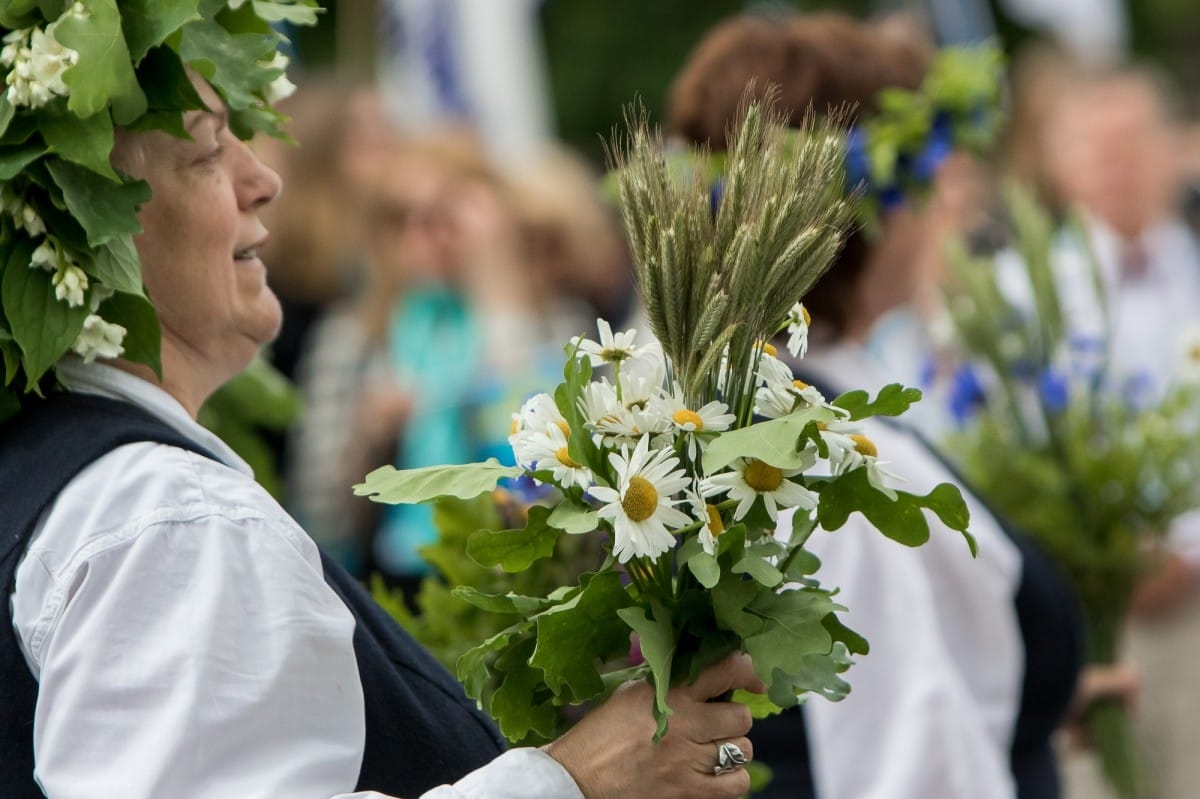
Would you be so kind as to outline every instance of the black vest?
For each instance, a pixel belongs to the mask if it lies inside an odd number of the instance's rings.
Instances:
[[[1084,659],[1084,621],[1078,601],[1066,578],[1032,540],[1009,524],[976,493],[975,498],[985,506],[1020,552],[1022,569],[1014,604],[1024,647],[1024,671],[1020,702],[1009,759],[1016,786],[1016,799],[1058,799],[1061,793],[1056,758],[1050,740],[1065,718]],[[757,797],[764,799],[812,799],[817,797],[801,707],[755,723],[752,733],[756,759],[772,768],[775,777]],[[905,426],[942,465],[962,488],[971,490],[957,468],[945,459],[935,447]],[[840,393],[801,373],[800,378],[818,387],[827,398],[834,398]],[[879,416],[878,421],[902,428],[898,421]],[[847,677],[853,686],[853,669]]]
[[[7,623],[0,625],[0,797],[7,799],[42,799],[43,795],[33,779],[33,720],[38,687],[25,662],[14,631],[9,603],[17,568],[38,519],[65,485],[87,465],[124,443],[155,441],[213,457],[174,429],[130,404],[87,395],[57,394],[36,403],[0,428],[0,585]],[[356,790],[372,790],[396,796],[416,796],[440,784],[453,782],[499,755],[505,744],[490,720],[466,697],[461,686],[370,599],[370,595],[340,567],[322,555],[326,583],[340,596],[357,621],[353,641],[365,702],[365,749]]]

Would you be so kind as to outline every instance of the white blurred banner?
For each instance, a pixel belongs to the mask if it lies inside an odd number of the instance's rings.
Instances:
[[[380,0],[380,89],[401,124],[417,131],[450,120],[472,125],[495,157],[506,160],[520,159],[539,149],[550,133],[551,126],[544,52],[536,13],[541,0]]]

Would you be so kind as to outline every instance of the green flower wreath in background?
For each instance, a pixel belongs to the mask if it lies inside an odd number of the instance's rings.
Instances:
[[[313,24],[320,9],[309,0],[0,0],[0,68],[5,76],[0,101],[0,352],[5,373],[0,395],[0,420],[19,411],[21,394],[41,394],[53,384],[55,364],[70,351],[86,359],[120,357],[160,370],[160,332],[154,310],[145,294],[133,236],[141,231],[135,212],[150,198],[150,186],[117,173],[109,163],[116,128],[160,130],[185,138],[182,113],[204,107],[186,73],[189,68],[209,82],[228,106],[232,131],[244,140],[261,131],[281,138],[283,117],[270,106],[293,90],[285,75],[287,59],[276,51],[284,37],[271,27],[273,23]]]

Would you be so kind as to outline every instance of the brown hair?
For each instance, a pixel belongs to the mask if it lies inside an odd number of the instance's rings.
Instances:
[[[778,107],[795,127],[809,114],[837,114],[849,124],[875,108],[878,93],[886,87],[918,88],[927,68],[931,51],[917,36],[899,36],[894,27],[886,30],[858,22],[839,13],[806,16],[741,14],[716,25],[693,50],[672,86],[669,102],[669,126],[672,132],[694,143],[722,149],[726,146],[726,132],[747,92],[760,99],[775,91]],[[829,272],[806,294],[805,301],[815,316],[840,336],[847,324],[852,287],[866,265],[872,244],[860,230],[849,234]]]

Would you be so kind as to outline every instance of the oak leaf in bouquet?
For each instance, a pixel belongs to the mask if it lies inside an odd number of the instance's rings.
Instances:
[[[820,562],[803,545],[818,528],[836,532],[853,512],[862,512],[883,534],[914,547],[928,539],[927,511],[967,537],[968,512],[956,488],[942,484],[924,497],[897,490],[857,421],[875,414],[899,415],[920,397],[916,390],[890,385],[873,398],[858,390],[831,401],[797,380],[768,341],[784,331],[797,354],[805,347],[808,315],[799,301],[832,260],[854,215],[854,199],[845,192],[845,132],[829,121],[790,130],[769,104],[747,103],[734,126],[719,183],[713,186],[708,152],[689,150],[695,168],[683,170],[642,116],[632,115],[610,148],[621,209],[651,335],[598,322],[597,336],[579,336],[567,344],[563,381],[553,392],[532,396],[514,415],[514,467],[490,462],[399,471],[386,466],[371,473],[355,492],[383,502],[428,502],[444,496],[468,500],[493,491],[501,480],[531,480],[554,488],[552,501],[530,507],[521,527],[472,532],[466,551],[480,565],[518,574],[539,566],[565,537],[590,536],[603,541],[604,563],[543,595],[487,594],[464,584],[453,591],[461,599],[514,621],[458,659],[458,677],[511,740],[555,736],[564,720],[560,708],[593,702],[624,681],[647,678],[654,687],[658,738],[669,724],[668,690],[736,650],[748,653],[774,707],[791,707],[812,693],[837,701],[850,689],[842,675],[868,643],[840,622],[836,592],[818,582]],[[629,657],[635,641],[641,658]]]
[[[1026,188],[1010,185],[1006,200],[1014,234],[1014,251],[1006,258],[971,256],[959,245],[949,258],[957,282],[947,301],[962,353],[973,361],[982,393],[982,404],[947,441],[947,448],[960,462],[983,497],[1039,543],[1072,583],[1086,616],[1088,662],[1107,665],[1119,661],[1121,631],[1136,585],[1154,549],[1161,548],[1170,520],[1200,502],[1200,394],[1195,383],[1180,382],[1157,399],[1138,401],[1124,394],[1110,367],[1111,337],[1105,286],[1080,225],[1060,233]],[[1122,799],[1146,796],[1152,779],[1123,704],[1117,698],[1098,700],[1085,712],[1089,735],[1112,787]],[[1056,263],[1065,244],[1085,255],[1086,268],[1073,293],[1091,293],[1095,318],[1081,319],[1064,300]]]

